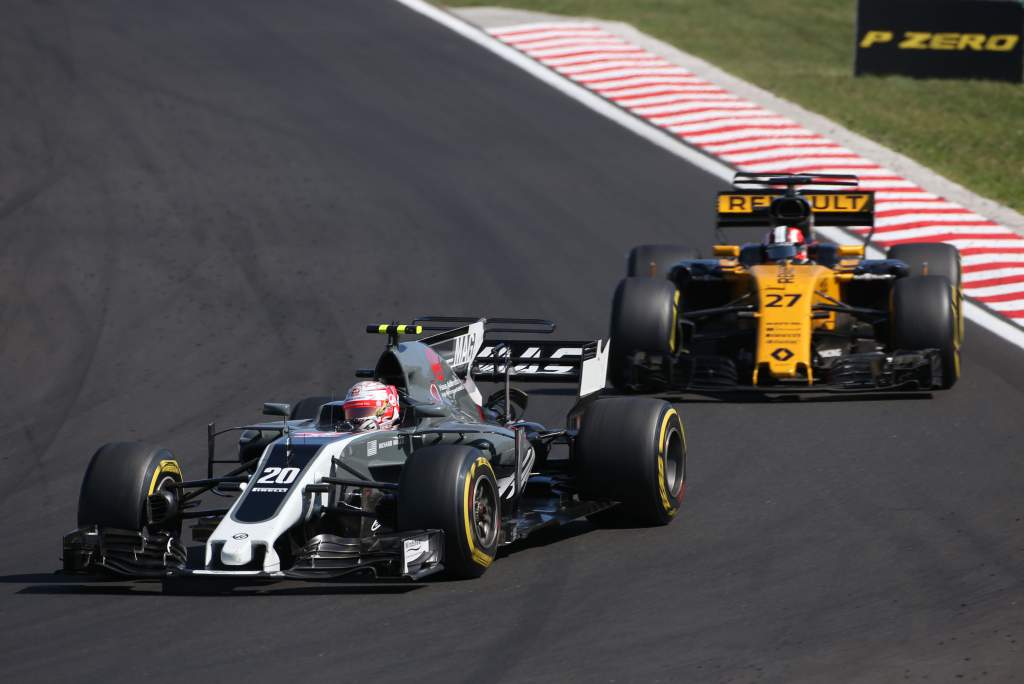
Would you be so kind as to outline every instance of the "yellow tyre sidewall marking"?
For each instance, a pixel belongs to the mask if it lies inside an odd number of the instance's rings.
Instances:
[[[472,465],[465,478],[463,503],[464,503],[464,519],[466,538],[473,561],[484,568],[489,567],[494,558],[475,546],[471,517],[472,502],[470,498],[471,487],[474,481],[477,467],[486,468],[494,476],[493,470],[488,460],[480,456]]]
[[[962,287],[953,286],[952,296],[954,335],[954,369],[955,379],[958,379],[960,375],[960,353],[964,332],[964,323],[962,301]]]
[[[674,293],[671,325],[669,343],[670,351],[674,353],[677,348],[678,306],[680,294],[677,288]]]
[[[182,471],[176,461],[172,459],[160,461],[152,477],[148,493],[150,495],[155,493],[157,485],[162,478],[161,476],[167,474],[177,475],[179,481],[183,480]]]
[[[663,416],[660,431],[659,442],[658,461],[657,459],[659,492],[662,504],[665,510],[670,516],[674,516],[678,512],[678,508],[673,505],[673,499],[669,497],[665,480],[665,463],[667,443],[666,439],[669,423],[674,415],[678,419],[678,414],[674,408],[670,408]],[[686,449],[685,435],[681,428],[680,433],[683,440],[683,448]]]

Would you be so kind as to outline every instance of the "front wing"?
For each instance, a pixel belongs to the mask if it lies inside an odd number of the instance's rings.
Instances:
[[[265,579],[297,578],[302,579],[396,579],[417,580],[444,570],[444,533],[440,530],[417,530],[359,538],[345,538],[332,535],[317,535],[295,553],[292,567],[280,572],[265,572],[260,568],[261,559],[257,557],[251,567],[189,567],[187,551],[180,540],[164,532],[131,531],[93,526],[74,530],[63,538],[63,571],[74,574],[111,574],[125,577],[159,579],[190,576]]]
[[[805,380],[779,381],[769,384],[752,385],[744,382],[734,359],[720,356],[701,356],[684,353],[671,357],[651,357],[639,352],[628,359],[626,388],[633,390],[647,391],[652,390],[685,392],[699,394],[754,392],[767,394],[810,393],[828,393],[929,392],[942,386],[942,371],[938,350],[929,349],[917,351],[899,351],[889,354],[878,352],[847,355],[838,359],[829,367],[816,369],[812,383]]]

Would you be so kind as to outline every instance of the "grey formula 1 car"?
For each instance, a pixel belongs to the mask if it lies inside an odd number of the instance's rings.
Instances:
[[[180,582],[196,576],[259,579],[284,578],[421,578],[443,571],[453,578],[477,577],[489,567],[499,548],[543,527],[585,517],[602,524],[625,516],[640,524],[663,525],[674,520],[685,492],[686,444],[682,420],[671,404],[653,398],[604,396],[607,342],[558,342],[501,338],[553,332],[554,324],[542,320],[424,317],[409,325],[385,324],[367,329],[388,335],[388,345],[374,368],[356,372],[358,377],[375,378],[399,388],[403,419],[395,430],[355,432],[345,423],[342,402],[314,396],[295,404],[264,404],[264,413],[280,419],[218,431],[208,425],[207,477],[188,481],[175,457],[164,448],[128,442],[106,444],[93,455],[81,487],[77,529],[63,537],[64,572],[103,573]],[[520,417],[529,397],[511,382],[575,382],[581,396],[569,413],[566,427],[548,428]],[[218,457],[213,445],[217,436],[230,431],[241,431],[237,458]],[[192,542],[206,545],[188,552],[181,536],[184,522],[191,521]],[[475,381],[505,382],[485,401]],[[557,445],[568,446],[568,457],[548,458]],[[400,334],[435,333],[420,340],[402,341]],[[226,503],[202,507],[200,498]],[[214,476],[228,462],[228,473]]]

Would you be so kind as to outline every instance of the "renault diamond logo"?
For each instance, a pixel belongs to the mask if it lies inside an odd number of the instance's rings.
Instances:
[[[793,352],[787,348],[781,347],[774,350],[770,355],[777,360],[783,362],[788,360],[794,356]]]

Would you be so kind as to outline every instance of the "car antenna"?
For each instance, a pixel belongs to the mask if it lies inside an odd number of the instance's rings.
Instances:
[[[291,431],[288,420],[288,416],[284,416],[282,419],[283,425],[283,430],[286,440],[286,464],[289,464],[292,456],[292,450]]]
[[[506,423],[511,424],[512,420],[512,413],[510,397],[510,379],[511,369],[512,349],[510,345],[505,345],[506,360],[505,364],[504,383],[504,387]],[[517,481],[516,486],[516,491],[518,492],[519,483]]]

